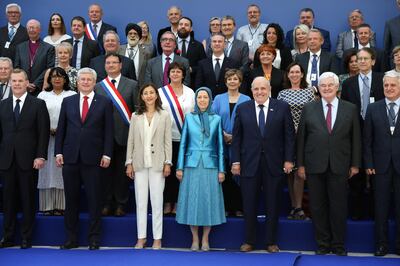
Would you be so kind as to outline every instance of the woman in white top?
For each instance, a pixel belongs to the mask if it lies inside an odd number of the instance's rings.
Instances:
[[[72,37],[66,34],[66,29],[63,18],[59,13],[53,13],[50,18],[50,19],[48,27],[48,35],[42,40],[56,47],[59,44],[63,41]]]
[[[192,89],[184,85],[183,81],[185,77],[185,69],[183,65],[174,61],[169,67],[168,74],[170,81],[168,85],[158,89],[162,103],[162,106],[164,110],[168,111],[172,124],[172,174],[166,178],[166,182],[164,194],[164,214],[176,214],[176,203],[178,198],[179,182],[175,175],[175,167],[177,160],[184,118],[186,114],[191,112],[194,110],[195,100],[194,101],[195,95]]]
[[[65,208],[64,191],[62,172],[62,168],[56,167],[54,152],[55,134],[56,132],[61,105],[64,98],[76,94],[75,92],[70,90],[69,79],[65,71],[61,67],[56,67],[50,69],[47,81],[49,85],[46,89],[39,94],[38,98],[43,99],[46,103],[50,118],[50,137],[48,149],[48,159],[44,167],[39,170],[38,188],[39,190],[39,210],[47,215],[62,215]]]
[[[138,107],[136,112],[132,116],[130,125],[127,145],[126,170],[127,176],[135,181],[135,191],[137,222],[138,239],[135,248],[141,249],[145,247],[146,243],[146,239],[147,217],[149,190],[152,209],[153,249],[161,249],[163,217],[163,194],[166,176],[170,175],[171,171],[171,157],[172,153],[171,134],[171,124],[168,112],[162,109],[161,102],[158,91],[153,84],[145,84],[139,91]]]

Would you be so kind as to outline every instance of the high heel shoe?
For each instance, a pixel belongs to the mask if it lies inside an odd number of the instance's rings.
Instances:
[[[138,239],[138,240],[135,246],[133,247],[136,249],[142,249],[146,247],[146,240]]]
[[[152,249],[155,250],[160,250],[162,246],[161,243],[161,239],[155,239],[153,242]]]
[[[202,251],[209,251],[210,249],[209,243],[202,243],[202,248],[201,246]]]
[[[191,248],[192,251],[198,251],[199,249],[199,243],[197,242],[193,242]]]

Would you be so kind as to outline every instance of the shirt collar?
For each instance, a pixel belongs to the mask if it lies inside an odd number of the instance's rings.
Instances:
[[[233,36],[230,38],[225,40],[231,43],[234,41],[234,36]]]
[[[8,28],[9,30],[11,26],[15,26],[14,27],[17,31],[18,27],[19,29],[20,23],[19,21],[17,24],[13,25],[10,23],[8,23]]]
[[[81,93],[80,94],[80,100],[84,100],[83,99],[84,96],[88,96],[90,98],[88,99],[93,99],[94,95],[94,91],[91,92],[87,95],[85,95]]]
[[[189,33],[188,37],[184,38],[184,39],[179,37],[178,38],[178,42],[181,43],[182,43],[183,40],[186,40],[187,43],[191,42],[190,41],[190,35]]]
[[[360,72],[359,76],[362,80],[365,76],[367,76],[370,81],[372,78],[372,70],[370,70],[366,75],[362,73]]]
[[[385,101],[386,105],[390,105],[388,104],[393,102],[396,103],[397,107],[400,107],[400,97],[394,101],[391,101],[385,97]]]
[[[267,98],[267,99],[262,105],[266,108],[268,108],[269,104],[269,98]],[[254,100],[255,106],[257,109],[259,105],[259,104]]]
[[[13,96],[13,100],[14,102],[18,99],[22,102],[21,103],[25,102],[25,100],[27,96],[27,92],[25,92],[21,97],[17,98],[14,94]]]
[[[110,80],[110,83],[112,79],[116,80],[116,82],[118,85],[121,77],[121,75],[120,73],[117,77],[113,78],[109,76],[108,75],[108,79]]]
[[[172,53],[168,56],[170,59],[170,63],[172,63],[174,58],[174,53]],[[163,53],[162,54],[162,60],[165,61],[166,61],[167,56]]]
[[[335,108],[337,108],[339,102],[337,97],[336,96],[330,104]],[[325,106],[329,103],[323,98],[321,98],[321,100],[324,108],[325,107],[327,107]]]
[[[220,62],[224,60],[224,55],[225,57],[224,52],[222,55],[218,57],[220,60]],[[212,61],[214,62],[217,57],[213,54],[212,55]]]
[[[322,49],[321,48],[318,52],[314,53],[311,51],[310,52],[310,58],[313,58],[313,55],[316,54],[318,58],[320,57]]]
[[[97,26],[98,31],[101,27],[102,25],[102,20],[98,21],[100,22],[95,23],[91,22],[93,28],[94,24],[98,25]]]

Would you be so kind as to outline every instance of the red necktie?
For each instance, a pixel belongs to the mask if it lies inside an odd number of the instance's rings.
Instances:
[[[327,128],[330,135],[332,131],[332,104],[329,103],[327,104],[328,110],[326,117],[326,120]]]
[[[166,61],[164,66],[163,81],[163,86],[168,85],[169,83],[168,73],[168,69],[170,64],[170,57],[166,57]]]
[[[82,107],[82,122],[84,122],[86,118],[88,111],[89,107],[88,100],[89,97],[87,96],[82,97],[84,98],[83,104]]]

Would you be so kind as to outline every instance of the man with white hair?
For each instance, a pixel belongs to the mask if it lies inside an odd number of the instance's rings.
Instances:
[[[6,6],[5,12],[7,17],[8,22],[6,26],[0,28],[0,56],[9,58],[14,61],[15,55],[15,49],[17,45],[29,39],[26,28],[20,24],[21,14],[21,8],[17,3],[11,3]]]
[[[78,71],[77,83],[79,94],[64,98],[61,108],[55,142],[55,153],[57,166],[62,168],[65,196],[65,224],[67,235],[67,239],[60,249],[70,249],[78,247],[79,209],[79,196],[82,182],[84,184],[87,197],[89,212],[89,227],[88,234],[89,250],[99,249],[101,228],[102,189],[101,177],[102,169],[109,167],[113,150],[113,107],[111,101],[106,97],[94,92],[96,81],[96,72],[89,68],[83,68]]]
[[[19,44],[16,48],[16,54],[14,63],[14,67],[23,69],[28,75],[29,81],[28,90],[32,95],[37,96],[43,87],[44,75],[46,70],[54,66],[55,62],[55,50],[53,46],[45,42],[40,39],[41,27],[40,22],[34,19],[30,19],[27,23],[27,29],[29,40]]]
[[[399,152],[400,146],[399,120],[397,115],[400,107],[400,76],[398,72],[394,71],[390,71],[384,74],[383,83],[385,98],[376,102],[370,104],[367,110],[364,126],[363,137],[363,152],[364,166],[367,175],[374,175],[375,200],[375,236],[376,244],[375,256],[385,256],[388,252],[388,217],[391,204],[391,195],[393,195],[395,205],[396,229],[396,246],[395,253],[400,256],[400,156]]]
[[[12,95],[10,78],[13,69],[13,65],[11,59],[7,57],[0,57],[0,100],[5,99]]]
[[[339,86],[338,76],[332,72],[325,72],[318,78],[318,88],[322,99],[304,106],[297,134],[297,156],[298,176],[308,181],[310,200],[310,206],[317,245],[316,255],[323,255],[331,252],[340,256],[346,256],[345,242],[347,211],[347,180],[358,173],[361,162],[361,135],[360,131],[359,114],[355,105],[337,98],[337,93]]]

